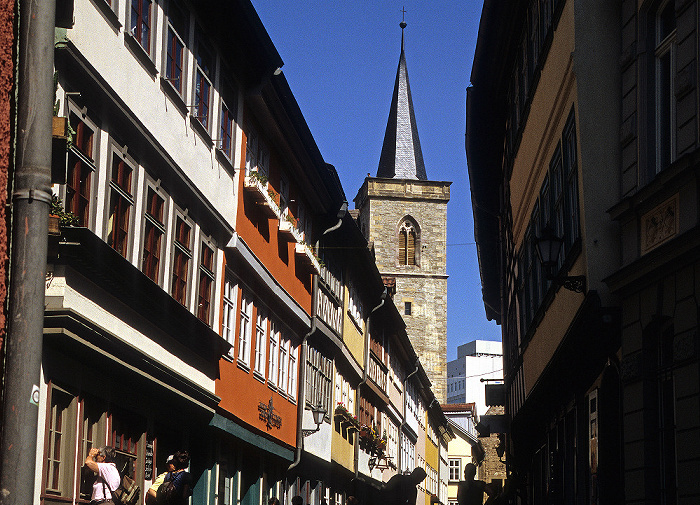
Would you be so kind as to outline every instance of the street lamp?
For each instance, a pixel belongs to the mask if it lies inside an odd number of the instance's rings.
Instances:
[[[536,251],[546,279],[555,281],[559,285],[569,290],[580,293],[584,292],[586,288],[586,280],[585,276],[557,276],[557,269],[558,259],[564,240],[556,235],[551,227],[547,226],[542,231],[540,237],[535,238]]]
[[[310,430],[306,430],[302,429],[303,436],[307,436],[314,433],[318,432],[323,421],[327,411],[320,402],[316,406],[312,406],[311,409],[313,419],[316,425],[316,429]]]

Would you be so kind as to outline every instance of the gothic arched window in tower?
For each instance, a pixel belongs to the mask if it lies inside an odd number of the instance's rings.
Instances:
[[[418,259],[416,253],[419,241],[419,238],[416,225],[409,219],[405,219],[402,223],[399,229],[398,240],[399,238],[399,256],[398,261],[399,265],[403,265],[414,266],[418,264]]]

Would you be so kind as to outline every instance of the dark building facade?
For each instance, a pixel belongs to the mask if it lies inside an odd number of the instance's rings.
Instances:
[[[467,102],[467,153],[486,316],[502,325],[506,395],[508,473],[520,490],[512,499],[519,503],[697,503],[700,492],[695,476],[700,468],[700,389],[698,351],[698,291],[700,287],[700,230],[698,226],[698,6],[696,1],[612,1],[530,0],[507,6],[487,0],[484,5]],[[547,263],[545,244],[555,244],[561,252]]]

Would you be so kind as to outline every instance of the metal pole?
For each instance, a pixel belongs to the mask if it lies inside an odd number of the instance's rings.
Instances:
[[[6,340],[5,383],[3,408],[2,465],[0,472],[0,505],[25,505],[34,502],[39,391],[42,350],[49,204],[51,200],[51,132],[53,97],[53,75],[55,0],[19,0],[19,24],[17,128],[14,188],[12,198],[12,246],[10,272],[9,311],[8,335]]]

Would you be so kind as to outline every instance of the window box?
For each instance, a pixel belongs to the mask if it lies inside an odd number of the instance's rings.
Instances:
[[[280,220],[278,229],[281,235],[287,239],[287,240],[292,241],[299,243],[303,241],[301,234],[297,228],[297,224],[295,219],[290,216],[286,216],[286,217]]]
[[[295,246],[295,253],[298,258],[303,262],[311,266],[316,272],[320,274],[321,267],[318,259],[308,245],[304,243],[296,243]]]
[[[244,181],[244,188],[256,201],[260,202],[264,201],[268,190],[268,184],[266,178],[260,176],[255,172],[251,172],[251,175],[246,175]]]

